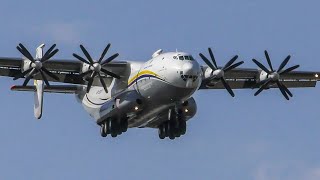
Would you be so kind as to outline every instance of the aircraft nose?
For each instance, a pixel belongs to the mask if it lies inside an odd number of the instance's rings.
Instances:
[[[197,73],[197,71],[195,67],[194,63],[190,62],[186,62],[186,64],[185,62],[182,68],[183,72],[183,74],[192,75],[196,75]]]

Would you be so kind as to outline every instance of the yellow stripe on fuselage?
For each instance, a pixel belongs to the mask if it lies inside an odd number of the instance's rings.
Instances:
[[[130,79],[128,82],[128,85],[132,83],[134,81],[141,76],[146,75],[152,75],[158,77],[160,76],[155,73],[149,70],[144,70],[142,71],[141,71]]]

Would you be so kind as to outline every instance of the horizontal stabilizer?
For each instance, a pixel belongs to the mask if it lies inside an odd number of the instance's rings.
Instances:
[[[46,86],[44,86],[44,92],[49,93],[55,93],[72,94],[76,94],[79,88],[78,86],[74,85],[50,85],[50,87]],[[36,91],[36,87],[34,86],[12,86],[11,89],[13,91],[21,91],[34,92]]]

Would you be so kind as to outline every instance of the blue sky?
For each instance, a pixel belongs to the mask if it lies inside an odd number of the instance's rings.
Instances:
[[[152,129],[131,129],[125,134],[115,139],[100,137],[98,127],[72,95],[62,95],[46,94],[43,120],[38,121],[33,118],[33,94],[11,92],[9,86],[23,82],[0,77],[1,120],[0,131],[0,179],[44,179],[48,180],[65,179],[177,179],[262,180],[320,180],[320,127],[318,104],[320,97],[318,88],[292,90],[294,97],[291,101],[285,101],[279,90],[266,91],[254,98],[252,90],[236,90],[236,98],[232,98],[225,90],[199,91],[195,96],[199,109],[196,117],[188,122],[188,131],[187,135],[175,141],[158,139],[157,131]],[[44,42],[48,44],[57,43],[61,51],[56,57],[71,59],[73,52],[79,52],[78,44],[83,43],[94,54],[99,55],[107,43],[112,42],[112,52],[120,52],[120,60],[148,60],[154,51],[161,48],[167,51],[179,50],[189,52],[199,59],[197,53],[206,51],[209,46],[213,48],[219,64],[223,64],[235,54],[240,55],[240,59],[245,61],[244,67],[255,67],[250,59],[257,58],[264,62],[263,50],[269,50],[272,60],[277,67],[288,54],[293,55],[290,65],[301,64],[300,70],[320,71],[319,52],[320,13],[318,9],[320,2],[315,0],[298,1],[256,0],[225,0],[171,1],[167,0],[157,1],[138,0],[134,1],[61,1],[31,1],[3,0],[0,7],[0,20],[2,27],[0,31],[0,56],[20,57],[15,47],[20,41],[30,48],[34,48],[40,43]]]

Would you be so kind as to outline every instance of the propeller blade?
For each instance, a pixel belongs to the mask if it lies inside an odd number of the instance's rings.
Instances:
[[[83,77],[91,73],[93,71],[90,70],[86,72],[80,74],[81,77]]]
[[[230,66],[223,71],[226,72],[235,68],[243,64],[245,62],[242,61],[240,62],[239,62],[235,64]]]
[[[49,60],[51,59],[49,58],[52,58],[55,54],[59,52],[59,49],[57,49],[55,50],[46,57],[47,58],[42,60],[43,63]]]
[[[27,49],[20,43],[18,47],[17,45],[17,50],[21,53],[28,59],[33,62],[35,62],[34,58],[33,57]]]
[[[113,55],[107,59],[101,64],[102,66],[106,64],[111,62],[113,60],[119,56],[119,54],[117,53]]]
[[[32,70],[26,78],[23,84],[23,86],[26,86],[34,74],[35,74],[36,70],[36,69],[33,68]]]
[[[283,88],[290,97],[293,97],[293,95],[289,89],[282,83],[280,83]]]
[[[264,80],[263,80],[259,82],[257,82],[254,86],[255,88],[259,88],[263,85],[268,81],[271,79],[266,79]]]
[[[49,87],[50,85],[43,71],[40,69],[39,72],[40,72],[43,79],[46,85]]]
[[[255,59],[253,59],[253,62],[264,71],[268,73],[269,75],[271,73],[267,68],[258,61]]]
[[[208,48],[209,53],[214,66],[215,66],[216,70],[218,68],[215,58],[211,49],[212,48]]]
[[[255,96],[259,95],[263,90],[267,88],[268,85],[271,81],[271,79],[270,79],[266,81],[259,89],[254,95]]]
[[[95,63],[94,62],[87,50],[85,49],[83,45],[80,45],[80,47],[82,51],[87,58],[91,64],[91,65]]]
[[[118,79],[122,78],[120,76],[109,71],[103,68],[101,68],[101,71],[106,74],[117,79]]]
[[[300,67],[300,65],[295,65],[297,66],[293,66],[287,69],[280,73],[280,75],[285,74],[294,70]]]
[[[91,75],[90,79],[87,86],[87,92],[88,94],[90,90],[94,80],[95,75],[96,77],[96,72],[93,72]]]
[[[226,69],[233,64],[238,58],[238,55],[234,56],[223,68],[224,71]]]
[[[224,86],[232,97],[234,97],[235,96],[231,88],[224,78],[221,78],[221,82],[222,82]]]
[[[15,80],[22,78],[30,72],[32,71],[32,68],[31,68],[26,71],[24,71],[24,72],[17,75],[12,79]]]
[[[101,55],[101,56],[98,62],[100,64],[103,59],[108,51],[111,45],[110,42],[106,47]]]
[[[91,64],[89,62],[80,56],[74,53],[73,52],[73,56],[84,63],[89,64]]]
[[[212,63],[210,63],[210,61],[201,53],[199,53],[199,55],[203,60],[213,71],[216,70],[216,69]]]
[[[99,72],[98,74],[99,78],[102,85],[106,93],[108,93],[108,90],[106,85],[103,79],[100,74]]]
[[[47,60],[48,59],[50,59],[46,57],[49,56],[49,55],[53,50],[56,46],[56,44],[53,44],[46,52],[41,59],[41,62],[43,62]]]
[[[277,84],[281,92],[286,99],[289,100],[289,98],[286,92],[283,87],[279,81],[277,81]]]
[[[47,68],[42,67],[41,70],[44,71],[47,75],[56,80],[59,81],[59,77],[58,77],[46,69]]]
[[[272,64],[268,53],[265,49],[265,56],[267,60],[269,66],[272,72],[274,71],[273,66],[272,68]]]
[[[279,72],[283,70],[283,69],[287,64],[291,57],[290,54],[289,57],[288,55],[284,61],[283,61],[279,67],[278,71],[276,72]]]

